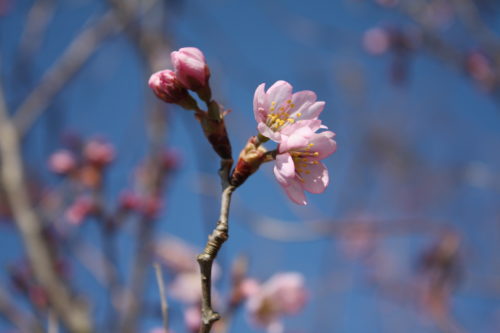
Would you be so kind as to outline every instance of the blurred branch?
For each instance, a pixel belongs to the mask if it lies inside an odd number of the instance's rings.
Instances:
[[[26,313],[19,308],[15,306],[14,302],[10,299],[7,293],[2,289],[0,289],[0,316],[3,317],[14,325],[22,332],[44,333],[43,329],[39,322],[36,321],[30,314]]]
[[[3,183],[8,202],[12,210],[14,218],[23,239],[29,260],[35,277],[45,290],[51,304],[70,332],[75,333],[91,333],[92,325],[85,305],[73,297],[67,285],[56,272],[54,259],[50,250],[50,246],[43,234],[42,224],[32,206],[23,172],[19,139],[19,135],[14,124],[9,117],[4,100],[3,91],[0,86],[0,142],[1,172],[0,176]]]
[[[161,266],[157,263],[155,263],[154,266],[155,269],[157,282],[159,291],[161,303],[161,310],[163,322],[163,326],[165,331],[165,333],[168,333],[168,304],[167,302],[165,289],[163,276]]]
[[[109,10],[93,24],[78,35],[51,68],[45,73],[40,82],[17,109],[14,115],[13,121],[20,137],[23,137],[43,111],[49,106],[54,97],[58,94],[83,66],[94,53],[100,44],[112,35],[119,33],[125,25],[130,24],[135,16],[131,17],[127,20],[117,20],[114,10]],[[144,13],[150,10],[158,0],[150,0],[144,2],[142,9]]]

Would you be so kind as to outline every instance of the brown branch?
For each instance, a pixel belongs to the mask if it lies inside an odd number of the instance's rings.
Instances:
[[[12,210],[15,222],[20,231],[26,249],[27,255],[35,277],[46,292],[51,304],[69,331],[73,333],[91,333],[92,325],[85,305],[73,297],[69,288],[55,270],[55,265],[50,246],[43,234],[42,222],[34,210],[27,189],[27,185],[24,176],[19,139],[19,135],[13,123],[9,117],[4,101],[2,90],[0,86],[0,151],[1,163],[0,177],[3,183],[8,202]]]
[[[45,73],[40,82],[19,107],[14,114],[13,120],[20,137],[23,137],[43,111],[48,107],[53,99],[68,83],[90,58],[94,53],[102,42],[111,36],[120,32],[124,27],[132,22],[135,17],[129,17],[125,20],[117,19],[114,10],[110,10],[92,25],[79,34],[68,47],[63,54],[49,70]],[[143,13],[147,12],[156,4],[158,0],[150,0],[143,3]]]
[[[228,218],[231,198],[232,194],[236,187],[228,184],[226,184],[221,196],[221,210],[219,220],[216,227],[208,237],[208,241],[202,253],[197,258],[198,263],[200,268],[202,288],[202,302],[201,306],[202,316],[202,323],[199,333],[209,333],[213,324],[220,319],[220,315],[213,310],[211,302],[211,282],[212,264],[224,242],[228,239],[228,231],[229,227],[228,222]],[[222,169],[221,174],[225,174],[227,169]]]

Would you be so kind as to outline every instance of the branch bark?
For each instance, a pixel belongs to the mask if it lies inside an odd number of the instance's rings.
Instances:
[[[208,237],[208,241],[202,253],[197,258],[200,269],[201,276],[202,296],[201,313],[202,311],[202,322],[199,333],[209,333],[214,323],[220,319],[220,315],[212,309],[211,298],[211,280],[212,266],[215,259],[224,242],[228,239],[229,224],[228,221],[229,211],[232,194],[236,187],[226,182],[224,177],[230,168],[232,163],[226,163],[221,170],[221,175],[223,182],[224,189],[221,198],[221,207],[220,216],[216,227]]]

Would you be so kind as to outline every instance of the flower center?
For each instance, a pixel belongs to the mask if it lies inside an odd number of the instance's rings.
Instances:
[[[320,153],[316,151],[311,151],[311,149],[314,145],[313,143],[309,143],[308,145],[301,150],[293,151],[289,152],[292,157],[294,163],[296,175],[298,179],[304,183],[303,174],[309,175],[311,172],[309,169],[310,166],[319,164],[319,161],[317,159]]]
[[[268,113],[266,121],[266,125],[274,131],[276,131],[288,124],[292,124],[303,114],[299,113],[291,114],[291,111],[295,106],[290,99],[278,107],[275,105],[277,104],[275,101],[271,102],[271,106]]]

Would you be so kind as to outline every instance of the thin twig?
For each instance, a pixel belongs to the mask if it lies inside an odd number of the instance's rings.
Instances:
[[[168,331],[168,304],[167,302],[165,289],[163,276],[161,266],[157,263],[153,265],[155,269],[157,282],[160,296],[161,304],[161,310],[163,322],[165,333],[169,332]]]
[[[221,203],[221,210],[219,220],[216,227],[208,237],[208,241],[202,253],[197,258],[198,263],[200,268],[202,288],[202,302],[201,306],[202,318],[202,323],[199,333],[209,333],[213,324],[220,319],[220,315],[213,310],[211,302],[211,282],[212,264],[224,242],[228,239],[228,218],[231,198],[232,194],[236,187],[228,184],[227,184],[222,192]],[[221,174],[225,174],[224,170]]]
[[[55,312],[51,309],[49,309],[48,314],[48,326],[47,333],[58,333],[59,331],[59,326],[57,316]]]

